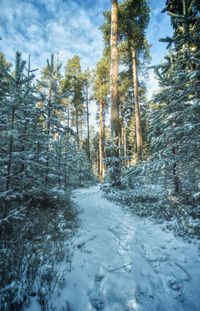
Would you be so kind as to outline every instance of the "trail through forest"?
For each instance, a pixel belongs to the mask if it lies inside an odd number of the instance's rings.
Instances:
[[[60,292],[59,296],[55,295],[52,300],[56,310],[89,311],[89,310],[122,311],[132,310],[137,311],[185,311],[198,311],[200,304],[199,290],[200,286],[199,274],[200,268],[200,253],[197,244],[185,242],[174,236],[172,232],[163,231],[161,226],[153,223],[149,220],[136,218],[127,210],[104,198],[98,185],[85,189],[75,191],[74,199],[80,211],[80,228],[77,234],[73,239],[72,244],[73,253],[71,271],[66,278],[66,282]],[[36,311],[36,307],[34,303],[30,309]]]

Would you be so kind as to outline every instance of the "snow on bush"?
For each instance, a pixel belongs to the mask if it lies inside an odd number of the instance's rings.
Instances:
[[[105,196],[109,199],[122,204],[125,206],[129,206],[130,210],[135,214],[141,217],[150,217],[160,223],[163,223],[168,229],[172,229],[176,234],[186,238],[199,239],[200,235],[200,209],[198,204],[199,200],[199,191],[193,195],[193,200],[188,201],[188,194],[183,193],[179,196],[175,196],[173,192],[165,188],[165,182],[163,182],[162,178],[157,178],[157,184],[155,183],[156,177],[150,178],[149,171],[147,175],[144,164],[124,169],[120,183],[121,186],[117,188],[111,187],[110,183],[104,183],[102,187]],[[192,198],[191,194],[189,198]]]
[[[10,217],[3,221],[1,228],[0,269],[0,310],[4,311],[13,310],[21,310],[24,304],[27,304],[31,296],[36,296],[41,305],[46,308],[48,305],[48,298],[55,289],[60,280],[66,276],[67,272],[59,268],[59,263],[64,260],[71,261],[71,254],[66,243],[73,234],[77,226],[76,217],[76,212],[70,201],[64,197],[62,192],[54,190],[51,196],[42,195],[35,197],[29,202],[29,206],[23,210],[23,214],[21,214],[21,218]]]

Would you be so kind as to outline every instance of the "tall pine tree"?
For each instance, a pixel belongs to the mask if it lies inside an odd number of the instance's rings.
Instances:
[[[169,51],[165,63],[157,67],[156,70],[159,80],[161,90],[156,96],[155,101],[158,105],[158,109],[153,112],[151,123],[151,145],[154,159],[165,169],[169,181],[173,181],[174,190],[176,194],[181,192],[181,190],[188,190],[190,194],[197,186],[200,176],[199,166],[200,152],[199,136],[200,132],[200,125],[199,121],[200,115],[200,63],[199,59],[200,55],[200,31],[199,16],[200,8],[198,2],[187,0],[177,1],[168,1],[165,10],[171,17],[172,24],[174,31],[172,38],[168,38],[161,40],[169,43],[168,46]]]

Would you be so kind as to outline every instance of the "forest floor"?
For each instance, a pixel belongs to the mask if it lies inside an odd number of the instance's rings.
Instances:
[[[74,199],[79,212],[80,226],[76,235],[72,238],[71,245],[72,256],[71,267],[63,283],[54,292],[49,303],[49,308],[43,310],[74,311],[93,311],[97,310],[114,311],[200,311],[200,250],[198,244],[186,242],[179,238],[174,236],[172,232],[164,230],[163,226],[155,223],[148,219],[135,217],[128,209],[109,201],[104,198],[99,186],[93,186],[87,189],[79,189],[74,194]],[[33,311],[38,311],[42,308],[34,297],[26,310]]]

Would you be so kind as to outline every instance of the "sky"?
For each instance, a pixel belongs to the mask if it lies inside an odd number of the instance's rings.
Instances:
[[[94,67],[97,62],[101,57],[103,48],[102,34],[99,28],[103,21],[103,11],[111,7],[111,0],[100,0],[96,1],[92,0],[0,0],[1,13],[0,16],[0,36],[2,39],[0,42],[0,50],[4,52],[8,60],[12,62],[14,61],[16,51],[22,52],[24,60],[28,59],[28,54],[31,55],[32,68],[41,68],[46,65],[46,61],[53,52],[63,64],[76,53],[81,57],[81,64],[83,69]],[[150,0],[151,18],[147,32],[147,38],[152,45],[151,50],[152,60],[152,64],[158,64],[163,58],[166,53],[166,45],[157,40],[171,34],[171,27],[168,14],[160,14],[165,4],[165,0]],[[153,92],[157,87],[157,82],[151,70],[148,85],[148,96],[150,97]]]

